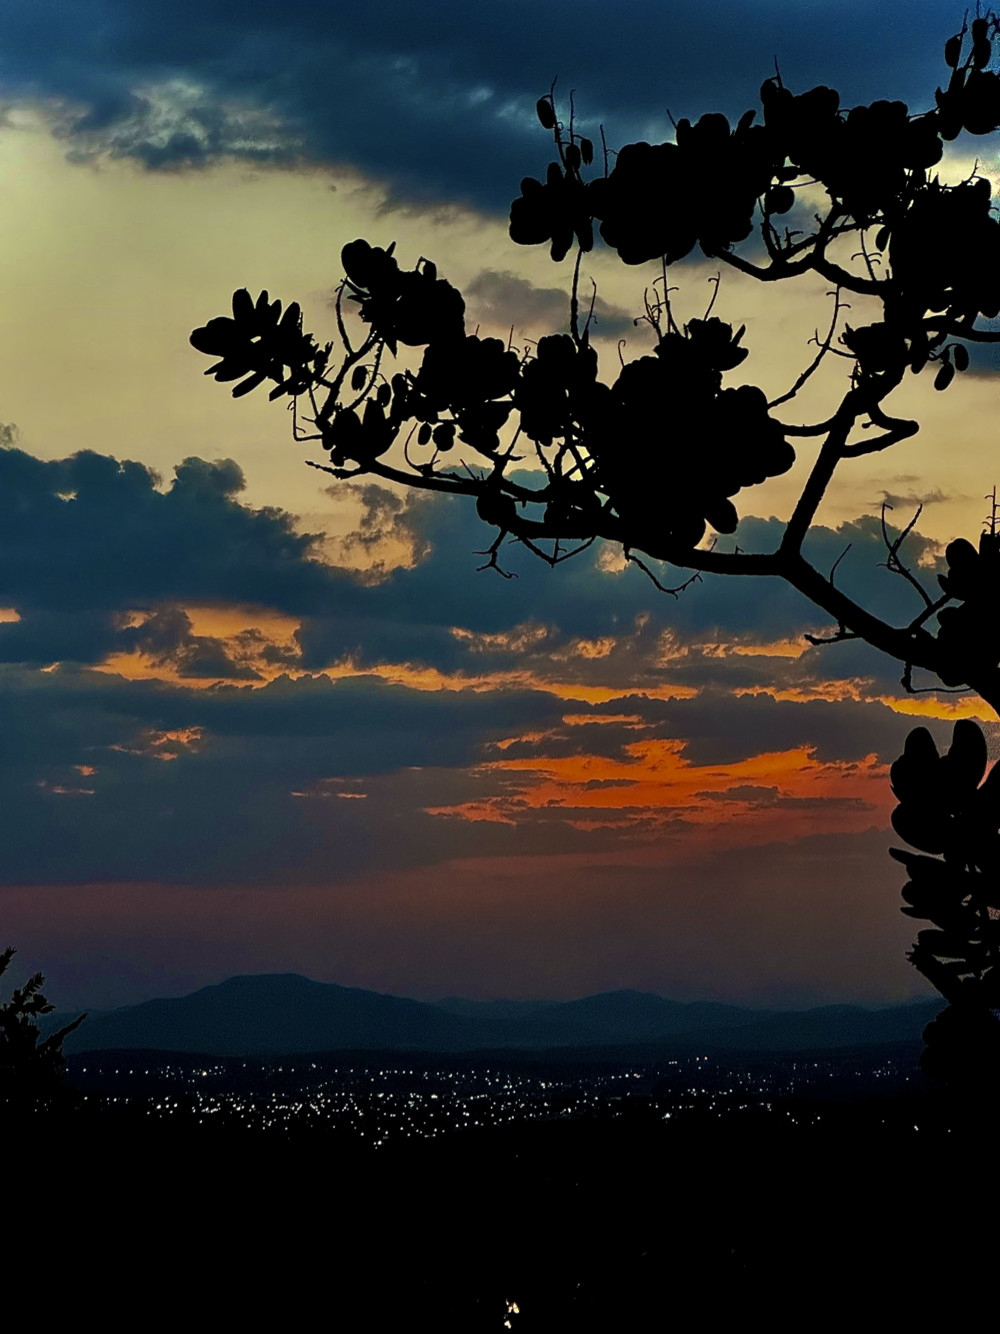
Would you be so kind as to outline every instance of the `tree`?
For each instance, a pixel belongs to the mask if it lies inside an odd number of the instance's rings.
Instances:
[[[10,1000],[0,1005],[0,1100],[17,1104],[46,1101],[63,1091],[61,1076],[65,1060],[61,1044],[86,1018],[85,1014],[43,1040],[37,1022],[38,1016],[52,1012],[54,1008],[41,992],[45,979],[41,973],[34,973],[22,987],[13,990]],[[16,951],[13,947],[8,947],[0,953],[0,977],[5,973]]]
[[[885,401],[911,375],[929,374],[942,393],[970,364],[970,346],[1000,342],[990,322],[1000,315],[1000,223],[992,215],[990,182],[975,171],[956,185],[943,184],[936,172],[946,142],[1000,128],[1000,76],[988,69],[1000,21],[992,12],[963,26],[944,46],[948,80],[926,112],[887,99],[845,110],[836,91],[824,85],[795,95],[777,73],[760,87],[761,114],[748,110],[734,127],[719,113],[677,122],[673,143],[634,143],[595,158],[594,143],[559,117],[553,91],[537,103],[537,116],[556,149],[543,181],[527,177],[510,209],[510,237],[520,245],[548,244],[553,262],[574,254],[568,333],[552,334],[525,351],[465,331],[463,297],[426,258],[405,270],[393,252],[358,239],[345,246],[336,306],[340,349],[303,331],[300,307],[237,291],[230,316],[213,319],[190,335],[194,347],[219,359],[207,370],[239,397],[271,381],[270,399],[290,398],[295,440],[317,442],[330,462],[311,464],[339,479],[365,477],[475,499],[479,517],[496,529],[486,564],[502,573],[500,547],[512,539],[555,566],[599,539],[618,544],[663,592],[676,595],[703,572],[784,579],[830,616],[837,629],[814,644],[860,639],[900,662],[907,692],[919,667],[948,688],[967,687],[1000,710],[1000,618],[990,616],[1000,587],[1000,536],[994,523],[976,546],[960,537],[948,546],[940,590],[927,590],[901,554],[905,536],[884,526],[888,567],[914,588],[920,611],[903,625],[879,618],[807,560],[803,544],[839,464],[897,446],[918,433],[918,422],[889,413]],[[903,911],[930,921],[908,957],[950,1002],[928,1034],[927,1069],[954,1077],[976,1078],[987,1046],[1000,1070],[1000,886],[1000,769],[986,778],[986,744],[976,724],[962,721],[945,757],[919,727],[892,771],[896,832],[920,852],[896,852],[909,875]],[[697,249],[720,264],[768,285],[818,274],[835,289],[830,327],[789,391],[770,401],[758,386],[723,382],[749,355],[739,331],[711,313],[678,326],[670,305],[669,268]],[[641,316],[656,334],[655,352],[615,366],[611,380],[602,379],[580,290],[581,260],[595,245],[595,231],[626,265],[658,262],[661,272]],[[721,549],[717,537],[737,532],[739,492],[790,470],[800,438],[819,441],[819,451],[775,550]],[[815,423],[787,421],[788,406],[821,365],[840,358],[845,369],[832,410]],[[862,299],[878,316],[856,327],[846,322],[847,295]],[[417,371],[386,367],[401,346],[424,349]],[[344,322],[344,301],[354,302],[367,331],[356,346]],[[671,587],[648,559],[691,573]],[[817,186],[826,193],[819,213],[809,211]]]

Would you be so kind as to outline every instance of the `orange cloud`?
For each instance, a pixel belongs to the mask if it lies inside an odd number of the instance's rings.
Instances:
[[[541,819],[561,821],[577,829],[618,829],[627,842],[660,840],[673,834],[718,845],[747,845],[814,834],[860,832],[874,825],[885,827],[894,803],[885,768],[873,754],[858,762],[819,762],[810,747],[759,754],[733,764],[701,766],[685,759],[683,740],[645,737],[623,747],[626,758],[589,754],[503,757],[476,767],[474,775],[495,781],[492,795],[473,801],[429,808],[429,813],[441,817],[512,824]],[[517,742],[537,745],[546,741],[546,734],[528,734],[499,743],[501,752]]]

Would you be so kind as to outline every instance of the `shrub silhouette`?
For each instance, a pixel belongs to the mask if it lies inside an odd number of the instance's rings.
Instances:
[[[677,594],[702,572],[784,579],[826,613],[838,627],[824,642],[861,639],[900,662],[907,691],[916,667],[1000,707],[1000,621],[991,615],[1000,591],[1000,549],[994,525],[977,548],[960,538],[947,548],[948,572],[935,595],[908,569],[886,526],[887,564],[920,594],[921,611],[903,625],[878,617],[807,560],[802,545],[839,464],[886,450],[917,434],[919,423],[889,414],[885,400],[911,376],[928,375],[943,393],[970,364],[969,346],[1000,342],[1000,332],[983,324],[1000,314],[1000,223],[992,215],[990,182],[975,172],[951,186],[934,173],[947,141],[1000,128],[1000,76],[989,70],[1000,21],[992,12],[963,26],[945,45],[946,82],[923,112],[889,99],[847,109],[826,85],[794,94],[776,73],[735,127],[720,113],[677,122],[674,142],[632,144],[595,156],[594,143],[561,117],[552,92],[537,103],[538,120],[555,145],[545,178],[525,178],[510,210],[510,236],[517,245],[547,245],[555,263],[574,253],[568,332],[544,337],[529,352],[465,330],[463,295],[424,257],[406,269],[394,252],[359,239],[345,246],[337,306],[340,347],[321,346],[302,329],[299,307],[238,291],[231,312],[192,332],[193,347],[218,359],[207,371],[242,395],[271,380],[270,396],[292,398],[295,439],[318,443],[330,461],[311,464],[339,479],[363,476],[475,499],[479,517],[496,530],[486,564],[502,572],[499,550],[510,539],[554,566],[599,539],[617,544],[665,592]],[[927,1069],[943,1074],[966,1067],[969,1049],[995,1060],[1000,1039],[996,925],[996,783],[982,780],[986,746],[975,724],[962,722],[948,755],[939,758],[923,728],[914,732],[893,772],[897,833],[931,856],[897,853],[910,875],[904,911],[936,923],[919,936],[910,958],[952,1005],[928,1032]],[[668,267],[695,252],[768,285],[817,274],[835,289],[830,328],[789,391],[771,400],[754,384],[727,385],[725,377],[748,358],[743,333],[711,313],[678,326],[669,303]],[[657,336],[654,351],[601,374],[580,292],[581,260],[599,238],[629,266],[656,260],[662,268],[641,315]],[[775,550],[756,553],[704,544],[705,535],[735,533],[743,491],[790,470],[801,439],[820,441],[818,453]],[[832,411],[816,422],[787,421],[783,412],[822,363],[843,358],[845,377]],[[878,308],[878,317],[854,328],[843,317],[851,294]],[[677,587],[666,587],[648,557],[693,573]],[[417,370],[387,368],[400,346],[424,349]],[[344,301],[354,303],[367,332],[356,346],[343,320]],[[538,467],[527,476],[516,468],[528,458]],[[814,213],[817,185],[826,197]]]
[[[42,994],[45,978],[37,972],[20,988],[14,988],[10,1000],[0,1005],[0,1103],[17,1106],[32,1105],[58,1098],[66,1089],[61,1077],[65,1061],[62,1049],[63,1040],[83,1022],[85,1014],[43,1040],[36,1020],[40,1016],[52,1012],[54,1008]],[[8,947],[0,953],[0,977],[5,973],[16,951],[13,947]]]

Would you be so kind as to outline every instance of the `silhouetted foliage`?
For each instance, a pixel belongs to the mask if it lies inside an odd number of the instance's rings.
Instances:
[[[345,246],[337,306],[341,359],[302,332],[299,308],[235,292],[232,318],[214,319],[190,336],[195,348],[223,358],[207,372],[247,393],[269,378],[293,402],[295,439],[320,443],[330,462],[311,464],[339,479],[366,476],[475,499],[479,516],[496,530],[487,565],[500,571],[501,544],[515,540],[554,566],[600,538],[618,544],[665,592],[677,594],[703,572],[783,578],[829,615],[838,629],[823,642],[862,639],[901,662],[907,691],[916,667],[1000,706],[1000,624],[990,615],[1000,589],[1000,544],[992,531],[976,549],[963,538],[950,544],[939,596],[927,591],[899,556],[904,534],[886,540],[889,569],[906,579],[921,598],[920,612],[904,625],[878,618],[806,559],[802,545],[839,464],[883,451],[918,433],[918,423],[888,414],[884,402],[908,375],[930,374],[941,392],[970,366],[969,345],[1000,343],[1000,332],[979,322],[1000,315],[1000,223],[992,216],[990,181],[976,172],[950,186],[933,173],[947,141],[1000,129],[1000,76],[988,70],[1000,21],[992,12],[965,25],[945,45],[948,79],[928,110],[913,112],[901,100],[844,108],[836,91],[824,85],[795,95],[776,72],[760,89],[761,115],[749,109],[734,127],[719,113],[676,123],[674,142],[630,144],[595,158],[593,142],[561,119],[552,93],[537,102],[537,117],[556,150],[543,179],[525,178],[510,211],[510,238],[521,245],[547,245],[556,263],[577,251],[570,296],[570,331],[541,338],[532,350],[465,332],[463,297],[424,257],[406,270],[393,252],[358,239]],[[929,1033],[928,1070],[951,1070],[945,1049],[1000,1051],[994,966],[996,893],[985,888],[996,872],[991,779],[978,788],[986,746],[974,723],[961,723],[949,755],[938,758],[927,733],[918,728],[894,771],[898,832],[933,857],[898,854],[911,874],[906,911],[933,919],[938,930],[921,933],[911,958],[952,1004]],[[743,333],[711,313],[678,326],[669,301],[668,267],[695,251],[764,284],[818,274],[835,289],[830,328],[789,390],[771,400],[754,384],[724,385],[724,377],[747,359]],[[599,237],[627,264],[660,263],[641,317],[655,332],[655,349],[602,375],[580,298],[580,262]],[[761,554],[704,543],[706,532],[735,533],[739,492],[790,470],[797,438],[821,444],[777,548]],[[788,421],[782,412],[822,363],[836,357],[846,362],[839,404],[819,422]],[[850,294],[878,304],[880,316],[856,328],[841,320]],[[382,369],[401,344],[424,349],[418,369]],[[693,572],[675,588],[666,587],[643,555]],[[355,304],[368,332],[356,346],[343,320],[345,299]]]
[[[0,1005],[0,1103],[19,1105],[32,1104],[58,1097],[64,1090],[62,1075],[65,1060],[62,1050],[63,1040],[83,1022],[85,1014],[43,1040],[37,1021],[39,1016],[53,1012],[54,1007],[42,993],[45,980],[41,973],[34,973],[22,987],[13,989],[10,1000]],[[16,951],[13,947],[8,947],[0,953],[0,977],[5,973]]]
[[[995,766],[986,777],[987,749],[981,729],[968,719],[954,725],[952,746],[941,756],[925,727],[910,732],[903,755],[891,767],[892,788],[900,802],[892,816],[893,828],[903,839],[926,855],[892,849],[892,855],[903,864],[911,878],[903,890],[904,914],[932,922],[932,928],[921,930],[908,958],[948,1001],[950,1006],[926,1029],[922,1064],[926,1072],[949,1083],[973,1087],[1000,1085],[1000,1025],[994,1015],[1000,1008],[1000,877],[1000,766]]]

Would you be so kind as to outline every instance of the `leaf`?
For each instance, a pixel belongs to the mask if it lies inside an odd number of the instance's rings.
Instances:
[[[258,371],[245,380],[232,391],[232,396],[235,398],[241,397],[251,392],[262,384],[267,377],[266,372]]]
[[[538,100],[536,107],[536,115],[542,127],[547,130],[555,130],[557,123],[557,119],[552,101],[550,97],[545,97]]]
[[[192,331],[189,340],[193,347],[207,355],[223,355],[236,344],[241,341],[242,336],[238,334],[234,320],[228,317],[219,317],[209,321],[209,323]]]
[[[244,323],[252,321],[254,316],[254,303],[247,289],[243,288],[234,292],[232,299],[233,318],[239,323]]]
[[[978,787],[984,776],[988,760],[987,744],[983,732],[972,719],[960,719],[954,724],[952,744],[941,764],[941,772],[955,788],[971,791]]]
[[[291,302],[287,308],[279,323],[279,331],[284,335],[295,332],[299,328],[301,321],[301,308],[297,302]]]

